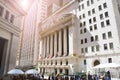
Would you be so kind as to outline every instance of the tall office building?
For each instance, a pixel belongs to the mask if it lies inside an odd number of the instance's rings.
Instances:
[[[25,68],[29,68],[34,66],[37,65],[38,55],[39,51],[38,53],[38,38],[39,40],[38,31],[38,21],[40,22],[42,20],[46,17],[46,13],[47,5],[45,0],[34,0],[32,5],[27,13],[27,14],[24,19],[24,22],[21,34],[20,45],[20,47],[18,55],[18,63],[17,65],[22,67]]]
[[[59,73],[72,74],[85,71],[86,72],[90,71],[94,73],[93,67],[101,63],[120,63],[120,31],[119,33],[120,27],[120,1],[118,0],[58,0],[62,2],[61,6],[58,5],[57,7],[51,6],[52,7],[48,9],[49,14],[51,9],[51,13],[48,18],[47,18],[39,24],[40,30],[40,46],[39,69],[41,73]],[[57,9],[54,13],[54,8],[58,8]]]
[[[6,73],[7,73],[7,71],[15,67],[16,60],[16,56],[18,47],[19,36],[20,30],[21,25],[22,17],[25,13],[17,4],[14,0],[0,0],[0,75],[2,75]]]

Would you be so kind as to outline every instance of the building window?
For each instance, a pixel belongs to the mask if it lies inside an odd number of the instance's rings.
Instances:
[[[107,44],[104,44],[104,50],[107,50],[108,49]]]
[[[114,49],[113,43],[109,43],[109,47],[110,49]]]
[[[84,26],[86,26],[86,22],[84,20],[83,25]]]
[[[81,44],[83,44],[83,39],[81,39]]]
[[[83,18],[85,18],[85,14],[83,14]]]
[[[95,14],[95,9],[92,9],[92,14]]]
[[[107,3],[104,3],[103,6],[105,8],[107,8]]]
[[[3,15],[4,9],[0,4],[0,15],[2,18]]]
[[[60,61],[60,65],[62,65],[62,61]]]
[[[86,46],[85,50],[86,54],[88,52],[88,48]]]
[[[92,27],[92,26],[89,27],[90,29],[91,32],[93,30]]]
[[[107,26],[110,25],[110,21],[108,20],[106,20],[106,24]]]
[[[81,28],[80,33],[81,35],[83,32]]]
[[[80,14],[79,19],[81,20],[82,19]]]
[[[87,2],[87,6],[90,6],[90,4],[89,0]]]
[[[112,63],[112,58],[108,58],[108,63]]]
[[[80,23],[80,27],[82,27],[82,23]]]
[[[89,10],[88,12],[88,16],[90,16],[91,15],[91,11]]]
[[[106,39],[106,34],[104,32],[102,35],[103,39]]]
[[[93,17],[93,22],[96,22],[96,17]]]
[[[96,51],[99,51],[99,45],[96,45]]]
[[[94,40],[93,35],[91,38],[91,42],[95,41]]]
[[[102,10],[102,6],[100,4],[98,7],[99,11]]]
[[[66,65],[68,65],[68,60],[66,60]]]
[[[103,19],[103,14],[100,14],[100,19]]]
[[[6,11],[5,18],[7,21],[9,18],[9,11]]]
[[[81,53],[84,53],[84,49],[82,47],[81,49]]]
[[[94,25],[94,30],[97,30],[97,24]]]
[[[79,11],[81,11],[81,5],[78,6]]]
[[[89,18],[89,24],[93,23],[92,22],[91,18],[90,20]]]
[[[98,35],[95,35],[95,41],[98,41]]]
[[[85,38],[85,43],[87,43],[87,38]]]
[[[91,4],[94,4],[94,0],[91,0]]]
[[[101,27],[105,27],[104,21],[102,22],[101,23]]]
[[[11,15],[10,22],[13,23],[14,21],[14,15]]]
[[[87,31],[86,27],[85,29],[84,27],[84,33],[88,32]]]
[[[110,32],[108,32],[108,38],[111,38],[112,37],[112,33]]]
[[[92,52],[94,52],[94,46],[92,46],[91,49]]]
[[[82,9],[84,9],[84,4],[82,4]]]
[[[105,14],[105,17],[109,17],[108,12],[103,13]]]
[[[84,60],[84,65],[86,65],[86,60]]]

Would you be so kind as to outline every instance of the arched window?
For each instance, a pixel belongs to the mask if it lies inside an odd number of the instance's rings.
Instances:
[[[95,60],[93,65],[95,66],[101,63],[100,62],[99,60]]]

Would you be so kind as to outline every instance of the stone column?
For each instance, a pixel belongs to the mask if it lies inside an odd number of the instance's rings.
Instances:
[[[64,28],[64,35],[63,33],[64,41],[64,56],[68,55],[67,54],[67,30],[68,29]]]
[[[46,55],[47,51],[46,52],[47,48],[47,37],[45,37],[44,44],[45,45],[44,48],[44,56],[46,59]]]
[[[55,34],[54,38],[55,36],[54,41],[54,56],[56,56],[57,52],[57,32],[55,32]]]
[[[48,59],[49,55],[49,34],[47,37],[47,49],[46,56]]]
[[[60,29],[59,34],[59,41],[58,39],[59,43],[59,50],[58,48],[59,52],[58,50],[58,56],[61,56],[62,54],[62,34]]]
[[[53,34],[51,34],[50,37],[50,57],[54,56],[53,55],[53,44],[54,46],[53,38]]]

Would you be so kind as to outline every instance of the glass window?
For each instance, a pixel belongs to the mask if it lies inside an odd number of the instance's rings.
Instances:
[[[81,11],[81,5],[78,6],[79,11]]]
[[[92,46],[91,49],[92,52],[94,52],[94,46]]]
[[[105,12],[105,17],[109,17],[108,12]]]
[[[81,44],[83,44],[83,39],[81,39]]]
[[[90,4],[89,0],[87,2],[87,6],[90,6]]]
[[[88,52],[88,48],[86,46],[85,51],[87,54]]]
[[[106,20],[106,25],[110,25],[110,21],[108,20]]]
[[[96,45],[96,51],[99,51],[99,45]]]
[[[94,2],[94,0],[91,0],[91,4],[95,3]]]
[[[102,10],[102,6],[100,4],[98,7],[99,11]]]
[[[92,13],[94,14],[95,13],[95,9],[92,9]]]
[[[84,9],[84,4],[82,4],[82,9]]]
[[[80,33],[81,35],[83,32],[81,28]]]
[[[85,18],[85,14],[83,14],[83,18]]]
[[[85,38],[85,43],[87,43],[87,38]]]
[[[84,65],[86,65],[86,60],[84,60]]]
[[[87,31],[86,27],[85,29],[84,27],[84,33],[88,32]]]
[[[4,9],[0,4],[0,15],[2,18],[3,15]]]
[[[101,27],[105,27],[105,26],[104,22],[101,22]]]
[[[6,19],[8,20],[9,18],[9,11],[6,11],[5,18]]]
[[[96,22],[96,17],[93,17],[93,22]]]
[[[10,22],[13,23],[14,21],[14,15],[11,15]]]
[[[84,49],[82,47],[81,49],[81,53],[84,53]]]
[[[113,46],[113,43],[109,43],[109,48],[111,49],[115,48]]]
[[[105,8],[107,8],[107,3],[104,3],[103,6]]]
[[[92,22],[91,18],[90,20],[89,18],[89,24],[93,23]]]
[[[108,49],[107,44],[104,44],[104,50],[107,50]]]
[[[98,41],[98,35],[95,35],[95,41]]]
[[[103,39],[106,39],[106,34],[104,32],[102,35]]]
[[[86,22],[84,20],[83,25],[84,26],[86,26]]]
[[[100,19],[103,19],[103,14],[100,14]]]
[[[91,32],[93,30],[92,27],[92,26],[89,27],[90,29]]]
[[[108,58],[108,63],[112,63],[112,58]]]
[[[93,36],[92,38],[91,36],[91,42],[95,41],[94,40]]]
[[[97,30],[97,24],[94,25],[94,30]]]
[[[110,32],[108,32],[108,38],[111,38],[112,37],[112,33]]]
[[[80,27],[82,27],[82,23],[80,23]]]
[[[91,14],[91,11],[88,11],[88,16],[92,15]]]

